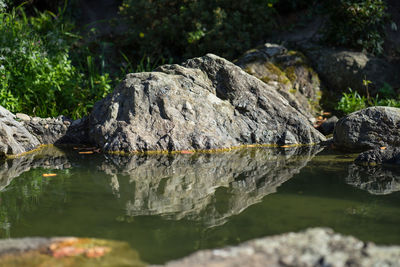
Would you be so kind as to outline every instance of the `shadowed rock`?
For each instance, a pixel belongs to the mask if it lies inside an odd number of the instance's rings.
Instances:
[[[112,93],[96,104],[89,118],[89,136],[92,142],[106,151],[118,151],[179,150],[227,148],[247,144],[308,144],[321,142],[326,138],[313,128],[304,116],[289,105],[288,101],[281,96],[275,88],[246,73],[235,65],[214,55],[209,54],[203,57],[191,59],[180,65],[165,65],[150,73],[129,74],[123,82]]]
[[[400,146],[400,109],[392,107],[371,107],[350,114],[338,121],[335,126],[333,140],[335,146],[346,150],[355,151],[360,151],[378,147],[391,147]]]
[[[250,206],[261,201],[266,195],[276,192],[276,188],[300,171],[319,150],[315,147],[300,147],[287,150],[265,149],[254,149],[238,150],[226,153],[208,154],[178,155],[171,157],[165,155],[155,156],[144,156],[122,157],[107,155],[108,160],[101,165],[101,170],[111,175],[115,192],[119,190],[118,175],[129,176],[133,190],[125,197],[130,199],[126,204],[126,212],[127,216],[148,215],[160,215],[170,219],[178,220],[183,218],[191,220],[202,221],[208,226],[214,226],[226,222],[228,218],[241,212]],[[223,202],[217,200],[217,190],[223,190],[226,198]]]
[[[372,194],[379,195],[384,195],[392,193],[400,190],[400,168],[390,168],[382,166],[360,166],[353,164],[349,166],[349,173],[346,179],[346,183],[359,188],[367,191]]]
[[[345,236],[335,233],[331,229],[323,228],[313,228],[299,233],[290,233],[253,240],[234,247],[228,247],[220,249],[206,250],[197,252],[185,258],[167,263],[165,266],[173,267],[190,266],[194,267],[201,266],[219,267],[232,266],[247,266],[251,267],[266,266],[300,266],[304,267],[325,266],[362,266],[366,267],[379,266],[397,266],[400,258],[400,246],[394,246],[390,247],[378,246],[372,243],[365,243],[351,236]]]

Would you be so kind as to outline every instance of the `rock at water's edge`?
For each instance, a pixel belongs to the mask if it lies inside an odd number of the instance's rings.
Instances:
[[[219,249],[199,251],[185,258],[167,263],[165,266],[171,267],[192,266],[190,267],[205,266],[215,267],[234,266],[246,266],[250,267],[267,266],[300,266],[304,267],[325,266],[361,266],[365,267],[374,266],[399,266],[400,258],[400,246],[387,247],[377,246],[372,243],[366,243],[350,236],[343,236],[325,228],[314,228],[303,232],[297,233],[290,233],[253,240],[234,247],[230,247]]]
[[[9,155],[14,155],[24,153],[36,148],[40,145],[40,143],[37,138],[30,133],[22,124],[15,119],[15,115],[10,112],[1,106],[0,107],[0,158]]]
[[[360,151],[380,147],[400,146],[400,109],[392,107],[371,107],[350,114],[340,120],[336,123],[333,137],[334,145],[339,148],[352,151]]]
[[[304,116],[289,105],[288,101],[281,96],[275,88],[246,73],[234,64],[212,54],[203,57],[191,59],[180,65],[163,65],[154,72],[130,74],[112,93],[96,104],[89,118],[89,139],[105,151],[123,151],[127,152],[157,150],[180,150],[229,148],[246,144],[310,144],[324,141],[325,137],[313,128]]]

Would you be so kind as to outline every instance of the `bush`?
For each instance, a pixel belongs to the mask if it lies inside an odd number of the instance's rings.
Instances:
[[[110,91],[110,80],[108,76],[99,74],[90,56],[85,56],[80,68],[75,67],[70,61],[70,52],[72,45],[80,38],[72,33],[73,25],[63,20],[61,15],[57,16],[50,12],[39,13],[36,17],[27,17],[22,8],[18,8],[8,12],[0,12],[0,104],[13,112],[21,112],[42,117],[55,116],[62,114],[76,118],[86,114],[97,100]]]
[[[382,0],[334,0],[326,2],[329,18],[324,35],[326,41],[331,44],[350,47],[360,49],[364,49],[369,52],[377,54],[383,53],[384,33],[385,26],[388,21],[388,17],[386,3]]]
[[[177,61],[185,58],[198,56],[211,52],[227,58],[232,59],[253,46],[258,42],[263,40],[274,26],[275,11],[273,5],[278,0],[246,0],[242,1],[222,0],[199,1],[195,0],[124,0],[119,12],[126,18],[129,28],[127,33],[126,44],[134,50],[134,54],[129,56],[139,59],[145,55],[154,58],[173,58]]]

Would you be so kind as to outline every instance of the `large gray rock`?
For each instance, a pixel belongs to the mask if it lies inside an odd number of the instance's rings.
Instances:
[[[296,110],[279,94],[275,88],[246,73],[238,67],[222,58],[209,54],[203,57],[191,59],[180,65],[165,65],[150,73],[129,74],[123,82],[112,93],[96,104],[89,118],[89,139],[105,151],[122,151],[127,152],[157,150],[170,150],[213,149],[228,148],[248,144],[312,144],[326,139],[308,123],[307,119]]]
[[[350,236],[344,236],[333,232],[332,230],[324,228],[314,228],[303,232],[297,233],[290,233],[269,237],[257,239],[247,242],[235,247],[229,247],[220,249],[206,250],[194,253],[194,254],[185,258],[167,263],[165,266],[171,267],[192,266],[190,267],[205,266],[213,267],[236,266],[246,266],[250,267],[267,266],[293,266],[302,267],[329,266],[333,267],[356,266],[361,266],[365,267],[374,266],[399,266],[400,258],[400,246],[394,246],[390,247],[378,246],[372,243],[366,243]]]
[[[320,110],[319,105],[319,101],[321,97],[320,82],[318,75],[314,72],[305,56],[300,52],[287,49],[280,45],[267,43],[262,46],[247,52],[235,62],[240,67],[250,74],[260,79],[273,87],[277,88],[279,93],[297,110],[305,116],[314,123],[316,115]]]
[[[343,49],[335,49],[312,45],[302,45],[302,50],[312,63],[313,66],[321,78],[332,91],[341,92],[351,88],[365,94],[366,90],[363,84],[363,80],[369,80],[373,83],[369,85],[369,93],[374,94],[387,83],[396,88],[400,87],[400,64],[396,63],[392,63],[382,58],[374,57],[361,52],[357,52]]]
[[[132,218],[132,216],[156,215],[175,220],[185,219],[202,222],[205,226],[209,227],[223,224],[232,216],[239,214],[250,206],[260,202],[265,196],[276,192],[277,188],[296,174],[307,164],[320,149],[316,146],[306,146],[287,149],[252,149],[238,150],[222,153],[191,155],[177,155],[173,157],[166,155],[151,155],[147,156],[139,155],[121,157],[113,155],[106,155],[107,160],[101,164],[100,169],[110,175],[110,184],[115,194],[122,199],[129,199],[126,204],[126,218],[120,216],[120,220]],[[223,207],[217,200],[217,190],[226,190],[229,197],[225,199]],[[129,177],[130,191],[120,188],[119,181],[123,177]]]
[[[371,107],[350,114],[337,122],[335,126],[333,141],[335,146],[346,150],[359,151],[379,147],[400,146],[400,109],[391,107]]]
[[[17,121],[15,115],[10,112],[4,108],[0,106],[0,157],[4,157],[8,155],[14,155],[24,153],[36,148],[40,145],[38,139],[30,133],[27,130],[21,123]]]

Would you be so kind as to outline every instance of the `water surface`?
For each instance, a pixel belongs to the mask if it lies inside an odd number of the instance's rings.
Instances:
[[[185,256],[197,250],[235,244],[254,238],[318,226],[330,227],[341,233],[353,235],[363,240],[376,242],[380,244],[400,244],[400,167],[379,167],[371,168],[359,167],[353,164],[354,155],[338,154],[314,146],[286,149],[249,149],[217,154],[169,155],[158,155],[123,157],[99,154],[78,154],[77,150],[45,149],[38,153],[0,163],[0,237],[59,236],[93,237],[126,241],[139,252],[142,259],[150,263],[160,263]],[[56,177],[43,177],[42,173],[57,173]]]

